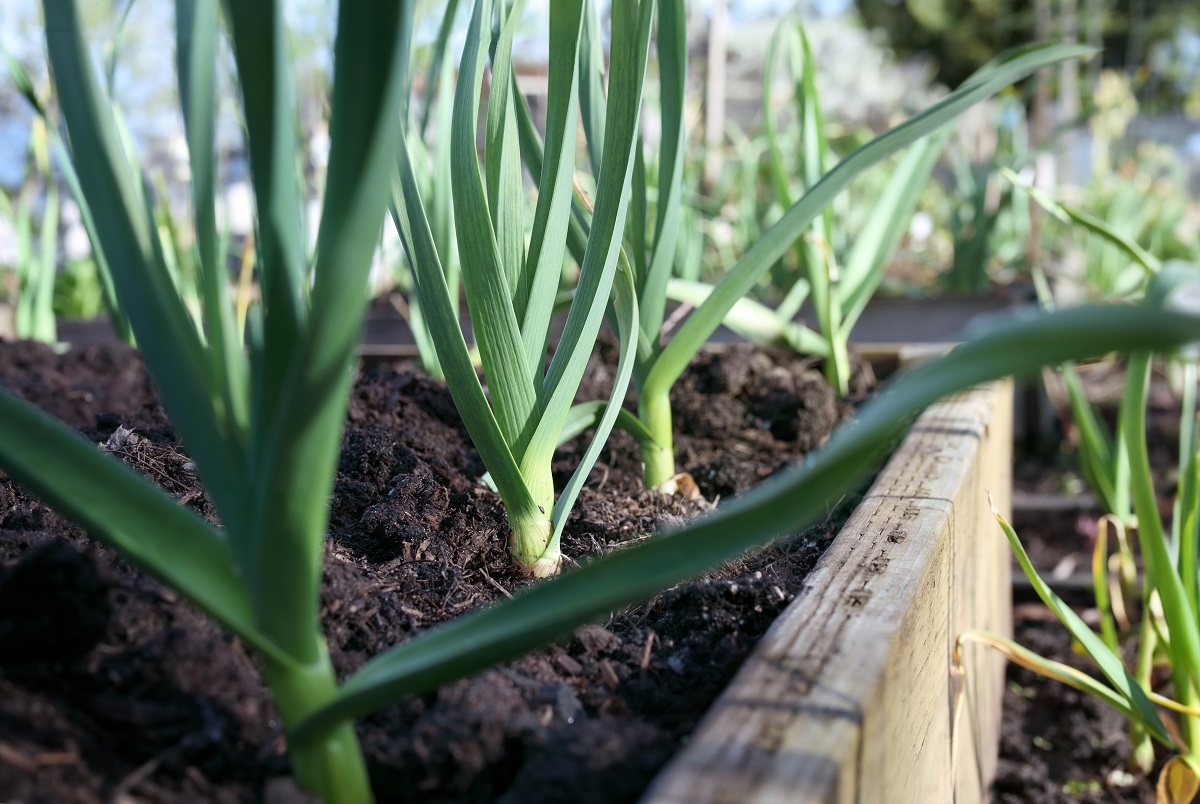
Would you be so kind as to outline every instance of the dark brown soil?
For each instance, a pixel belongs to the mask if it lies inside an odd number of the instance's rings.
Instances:
[[[284,740],[255,663],[238,641],[0,474],[0,800],[30,802],[304,801],[289,780]],[[577,630],[573,638],[427,695],[398,702],[358,723],[377,797],[382,801],[630,802],[671,756],[832,539],[832,521],[697,581],[683,584],[639,607]],[[345,677],[369,657],[474,607],[494,602],[522,583],[509,565],[500,499],[477,482],[483,469],[442,386],[403,368],[364,369],[354,389],[331,510],[323,600],[324,625],[339,674]],[[821,442],[844,411],[810,368],[735,347],[727,358],[707,356],[679,384],[677,454],[709,500],[740,492]],[[123,347],[99,346],[61,356],[38,344],[0,344],[0,383],[54,414],[141,471],[202,515],[212,515],[136,355]],[[657,522],[694,515],[706,505],[644,492],[633,442],[619,432],[590,479],[563,537],[568,560],[651,535]],[[570,471],[580,447],[568,444],[555,467],[561,481]],[[605,368],[598,362],[588,376],[603,388]]]
[[[1130,752],[1127,721],[1121,715],[1080,692],[1010,663],[1007,674],[1001,749],[997,778],[993,786],[993,800],[999,804],[1048,804],[1062,802],[1087,802],[1091,804],[1114,802],[1155,802],[1154,777],[1129,772],[1126,765]],[[1091,661],[1072,652],[1069,634],[1050,612],[1040,605],[1024,604],[1015,609],[1015,641],[1046,657],[1095,673]]]

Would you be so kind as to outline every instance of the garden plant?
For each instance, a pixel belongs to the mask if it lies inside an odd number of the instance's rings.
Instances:
[[[997,517],[1020,565],[1040,597],[1098,666],[1108,684],[1064,664],[1042,657],[1003,637],[970,631],[959,639],[992,645],[1026,668],[1085,692],[1122,713],[1130,723],[1131,767],[1148,774],[1154,767],[1156,741],[1175,755],[1159,776],[1158,795],[1160,802],[1189,801],[1200,791],[1200,761],[1197,753],[1200,707],[1196,706],[1198,619],[1196,548],[1200,491],[1197,478],[1200,444],[1197,438],[1197,352],[1195,344],[1167,355],[1167,365],[1179,391],[1180,413],[1177,477],[1169,527],[1164,528],[1147,445],[1147,404],[1151,383],[1152,354],[1133,353],[1126,364],[1127,383],[1117,408],[1115,429],[1109,430],[1101,414],[1089,400],[1075,364],[1068,362],[1058,367],[1079,435],[1079,454],[1083,477],[1103,510],[1092,558],[1094,600],[1101,617],[1099,635],[1053,592],[1028,556],[1015,529],[1001,517]],[[1010,172],[1008,181],[1030,196],[1060,222],[1083,230],[1111,251],[1106,271],[1089,273],[1088,295],[1110,299],[1162,299],[1174,294],[1195,299],[1200,293],[1200,266],[1176,260],[1164,262],[1106,222],[1024,184]],[[1056,306],[1046,276],[1035,268],[1034,279],[1044,308]],[[1122,642],[1136,632],[1137,652],[1131,667],[1125,664]],[[1153,670],[1167,665],[1172,691],[1164,696]],[[1146,576],[1139,590],[1134,545],[1141,555]],[[1110,530],[1117,543],[1109,556]],[[1155,706],[1169,711],[1161,718]]]
[[[820,159],[808,160],[804,192],[763,235],[748,248],[669,337],[664,326],[670,271],[679,224],[678,175],[684,161],[675,157],[683,135],[682,83],[668,77],[687,66],[684,56],[666,45],[683,36],[680,11],[661,15],[657,40],[660,61],[662,134],[654,192],[647,184],[646,158],[635,159],[631,230],[634,239],[626,244],[636,292],[639,317],[637,356],[632,375],[638,401],[637,415],[622,415],[617,424],[639,440],[646,486],[671,491],[676,472],[673,448],[670,390],[695,355],[739,303],[750,316],[762,315],[762,322],[748,329],[778,329],[762,308],[746,303],[746,295],[789,250],[811,234],[811,228],[827,207],[862,172],[901,149],[930,136],[933,140],[905,158],[899,179],[889,186],[880,216],[874,219],[845,273],[852,277],[825,318],[827,334],[836,331],[836,348],[828,338],[805,339],[824,353],[843,352],[850,327],[877,285],[896,233],[900,231],[910,183],[932,166],[947,125],[974,104],[1046,64],[1091,53],[1089,49],[1071,45],[1045,44],[1026,47],[987,67],[940,102],[857,148],[825,173]],[[581,102],[583,127],[590,144],[600,140],[594,122],[597,92]],[[818,294],[830,297],[839,274],[829,262],[816,263]],[[527,123],[523,126],[526,160],[536,169],[542,158],[535,134]],[[639,209],[649,215],[646,199],[658,197],[652,223],[640,224]],[[815,119],[808,128],[811,147],[820,150]],[[806,109],[816,114],[815,88],[809,86]],[[841,385],[837,369],[826,370]],[[592,167],[597,168],[593,145]]]
[[[895,382],[805,463],[699,521],[608,555],[384,652],[338,684],[321,630],[319,596],[327,511],[363,315],[367,274],[389,200],[395,199],[432,333],[449,332],[439,270],[403,142],[400,112],[406,85],[413,4],[339,3],[330,116],[331,152],[315,258],[309,266],[301,236],[293,99],[281,12],[272,2],[227,3],[222,15],[237,66],[257,211],[255,268],[262,302],[249,310],[244,340],[238,333],[214,226],[213,64],[221,25],[215,4],[194,0],[177,2],[178,70],[192,172],[201,326],[192,325],[96,74],[73,0],[45,0],[47,45],[71,154],[120,300],[164,403],[222,523],[212,525],[67,428],[6,392],[0,393],[0,467],[64,514],[205,611],[258,655],[282,722],[297,781],[325,801],[367,801],[372,794],[352,721],[376,709],[527,651],[617,607],[630,604],[823,515],[891,447],[921,409],[947,393],[995,378],[1119,349],[1141,353],[1174,348],[1195,340],[1200,318],[1193,298],[1173,296],[1140,304],[1080,308],[1011,319]],[[477,0],[455,100],[455,206],[468,300],[488,321],[479,343],[495,414],[477,384],[452,379],[457,405],[474,438],[491,426],[504,437],[477,443],[497,484],[525,485],[507,502],[510,517],[532,516],[551,492],[546,478],[527,479],[511,447],[553,443],[611,292],[628,372],[639,299],[618,238],[635,164],[636,120],[655,3],[616,2],[613,11],[613,63],[601,168],[576,299],[563,341],[543,379],[539,370],[551,300],[525,273],[515,207],[520,183],[513,131],[511,83],[494,79],[483,170],[475,157],[474,118],[485,57],[492,48],[505,76],[513,18]],[[975,99],[1047,62],[1082,52],[1075,47],[1047,47],[1024,51],[931,110],[851,155],[812,188],[741,262],[650,366],[641,391],[662,394],[749,284],[790,247],[857,170],[934,130]],[[576,92],[556,92],[535,231],[529,251],[557,275],[573,193],[567,131]],[[554,58],[575,62],[584,24],[581,3],[555,3],[551,39]],[[465,347],[437,345],[446,376],[469,371]],[[556,82],[574,83],[574,68],[551,74]]]
[[[745,298],[738,300],[725,318],[725,324],[756,343],[783,343],[799,352],[821,356],[827,381],[840,394],[847,395],[851,371],[848,344],[851,330],[880,283],[919,196],[953,130],[946,125],[911,148],[895,166],[862,225],[853,237],[841,229],[833,207],[826,206],[807,231],[792,244],[802,273],[774,309]],[[816,79],[816,62],[801,23],[789,20],[779,27],[768,46],[763,81],[762,117],[766,139],[766,161],[775,208],[786,210],[820,181],[835,159],[827,138]],[[788,66],[795,100],[795,131],[785,143],[781,138],[773,105],[774,76],[780,59]],[[673,299],[699,305],[707,299],[713,288],[702,283],[674,281],[667,291]],[[806,300],[811,300],[816,324],[814,330],[793,321]]]
[[[1164,527],[1148,452],[1146,418],[1152,359],[1151,351],[1135,351],[1128,360],[1128,382],[1121,409],[1120,438],[1128,450],[1126,476],[1115,479],[1127,485],[1133,509],[1129,524],[1109,514],[1101,523],[1092,561],[1095,599],[1101,616],[1099,634],[1086,624],[1039,574],[1010,523],[996,516],[1021,567],[1043,602],[1062,622],[1104,676],[1100,680],[1060,662],[1044,658],[999,635],[974,630],[959,636],[959,642],[978,641],[995,647],[1022,666],[1087,693],[1124,715],[1131,722],[1132,766],[1149,773],[1154,763],[1153,739],[1174,755],[1158,777],[1159,802],[1191,801],[1200,790],[1200,710],[1196,697],[1200,673],[1200,643],[1197,557],[1200,447],[1196,422],[1197,355],[1195,342],[1168,355],[1178,371],[1182,388],[1178,475],[1170,525]],[[1194,265],[1168,264],[1150,287],[1152,294],[1200,296],[1200,273]],[[1132,666],[1125,664],[1122,634],[1132,632],[1131,618],[1138,609],[1143,615],[1137,626],[1137,656]],[[1144,577],[1139,594],[1128,529],[1135,530],[1144,567]],[[1110,562],[1108,531],[1111,526],[1118,538],[1118,549]],[[1162,665],[1169,669],[1167,686],[1153,671]],[[1110,566],[1118,573],[1110,578]]]

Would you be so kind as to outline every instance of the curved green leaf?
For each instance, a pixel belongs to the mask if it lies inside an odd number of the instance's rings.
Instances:
[[[549,461],[565,418],[580,384],[610,297],[622,245],[621,238],[630,198],[630,187],[653,13],[653,3],[643,2],[639,10],[632,2],[614,4],[612,11],[612,69],[604,151],[605,169],[598,178],[597,196],[576,294],[570,309],[560,342],[549,365],[541,393],[543,415],[529,444],[528,455],[535,461]]]
[[[550,543],[550,552],[556,552],[567,518],[611,431],[622,410],[621,405],[631,380],[638,344],[638,306],[631,268],[623,257],[622,267],[614,281],[614,309],[621,346],[616,373],[608,401],[596,425],[593,437],[555,504],[552,519],[554,528]]]
[[[217,108],[216,79],[218,13],[217,3],[195,0],[176,0],[177,72],[189,155],[196,246],[201,282],[203,327],[208,344],[209,364],[214,383],[221,391],[222,408],[218,415],[239,455],[245,450],[249,413],[248,369],[228,290],[228,276],[217,230],[215,208],[216,164],[215,141]]]
[[[572,407],[560,435],[559,446],[589,429],[595,427],[610,406],[610,402],[599,400],[581,403]],[[640,444],[654,442],[654,438],[644,423],[628,410],[621,408],[617,412],[614,428],[628,433]]]
[[[550,320],[561,274],[567,239],[562,236],[570,221],[578,123],[578,104],[576,93],[578,55],[583,13],[582,0],[565,1],[552,4],[550,11],[550,47],[548,71],[546,154],[539,155],[535,176],[540,176],[537,204],[524,272],[530,289],[521,326],[526,358],[534,377],[542,378],[549,335],[546,323]],[[527,126],[533,126],[523,97],[515,104],[519,128],[526,130],[518,137],[523,153],[529,149]],[[533,172],[535,166],[525,157]],[[532,146],[541,149],[535,141]]]
[[[1069,225],[1075,223],[1121,250],[1148,274],[1158,273],[1162,266],[1160,260],[1140,246],[1135,240],[1116,230],[1103,221],[1087,212],[1058,201],[1048,193],[1025,182],[1009,168],[1002,168],[1000,174],[1016,188],[1027,195],[1058,220]]]
[[[914,415],[944,395],[1012,374],[1028,374],[1043,366],[1126,348],[1164,350],[1195,338],[1200,318],[1150,307],[1114,306],[1077,308],[1059,313],[1010,316],[955,350],[900,377],[861,410],[858,419],[836,431],[823,449],[811,455],[805,466],[772,479],[709,516],[672,533],[596,559],[580,569],[541,584],[494,607],[465,616],[372,659],[346,682],[337,699],[298,727],[300,736],[320,735],[348,718],[360,716],[407,694],[420,693],[536,647],[599,615],[644,598],[708,569],[782,533],[821,519],[833,502],[849,491],[905,431]]]
[[[392,215],[413,269],[419,300],[453,399],[474,444],[509,510],[531,516],[537,508],[490,407],[474,368],[451,297],[412,169],[403,131],[397,157],[398,170],[393,191]]]
[[[682,187],[686,139],[685,116],[687,73],[687,17],[683,0],[658,0],[659,15],[656,38],[659,71],[661,135],[658,164],[658,197],[656,209],[654,240],[649,264],[644,278],[639,278],[638,296],[640,301],[641,329],[653,335],[653,344],[657,344],[665,313],[666,289],[676,257],[676,248],[680,230]]]
[[[507,444],[517,445],[527,438],[537,404],[537,389],[525,361],[518,319],[514,310],[502,254],[493,229],[487,194],[480,168],[476,147],[476,136],[480,94],[487,52],[487,37],[490,32],[491,4],[488,0],[476,0],[461,60],[450,135],[453,141],[452,160],[454,211],[459,243],[463,282],[496,417]]]

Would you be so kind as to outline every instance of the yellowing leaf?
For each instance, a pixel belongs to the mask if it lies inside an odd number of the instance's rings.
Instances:
[[[1194,801],[1200,789],[1200,776],[1195,768],[1191,765],[1181,756],[1174,756],[1164,767],[1160,774],[1157,786],[1157,800],[1159,804],[1185,804]]]

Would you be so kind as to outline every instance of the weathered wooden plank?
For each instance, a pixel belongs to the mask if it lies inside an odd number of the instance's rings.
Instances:
[[[1011,494],[1011,384],[996,383],[955,396],[929,409],[914,426],[796,598],[775,624],[678,756],[651,787],[646,802],[973,802],[986,800],[987,786],[994,773],[1004,666],[998,657],[973,648],[967,654],[966,696],[960,723],[957,762],[952,755],[951,734],[957,679],[952,678],[953,643],[959,631],[973,626],[1010,633],[1009,558],[987,504],[985,489],[990,489],[1000,510],[1007,511]]]

